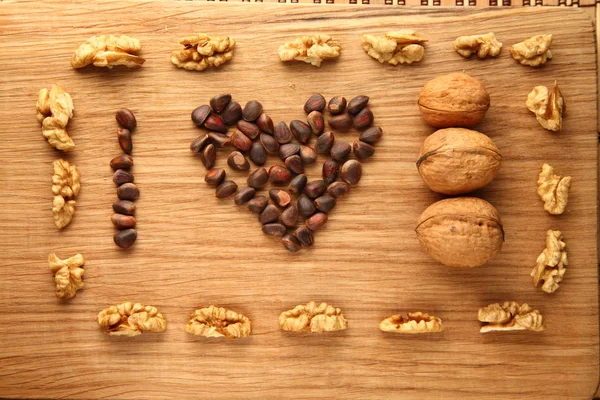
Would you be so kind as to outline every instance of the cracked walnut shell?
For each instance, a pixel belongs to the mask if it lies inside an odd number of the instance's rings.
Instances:
[[[417,165],[418,170],[425,184],[433,191],[450,195],[464,194],[482,188],[491,182],[496,176],[500,168],[502,157],[499,150],[488,136],[476,131],[462,128],[449,128],[436,131],[425,139],[421,148]]]
[[[546,329],[543,323],[543,318],[538,310],[534,310],[527,304],[520,305],[515,302],[509,302],[507,301],[502,304],[495,303],[479,309],[478,314],[478,320],[485,324],[479,329],[481,333],[496,331],[520,331],[527,330],[540,332]]]
[[[141,67],[146,60],[136,55],[141,49],[140,40],[123,35],[118,37],[113,35],[100,35],[91,37],[76,50],[71,59],[71,64],[73,68],[82,68],[92,64],[99,67],[106,67],[110,69],[119,65],[123,65],[129,68],[136,68]]]
[[[424,49],[423,45],[427,40],[412,30],[400,30],[386,33],[385,36],[379,36],[367,34],[362,36],[362,46],[364,51],[371,57],[377,60],[381,63],[386,63],[394,65],[401,64],[412,64],[410,63],[421,61],[424,55]]]
[[[211,305],[208,307],[195,310],[185,328],[186,332],[194,335],[208,337],[224,337],[232,339],[249,337],[251,333],[251,322],[246,316],[224,308]]]
[[[480,35],[460,36],[455,40],[454,45],[455,50],[463,57],[468,58],[475,54],[481,59],[488,57],[496,57],[500,54],[503,44],[497,40],[494,33],[492,32],[486,34]]]
[[[571,186],[572,177],[568,176],[563,177],[555,174],[553,167],[546,163],[543,165],[537,181],[538,187],[537,193],[544,202],[544,209],[551,214],[556,215],[562,214],[567,206],[568,198],[568,193]]]
[[[171,55],[171,62],[178,67],[188,70],[197,71],[202,71],[209,67],[218,67],[232,59],[233,52],[236,42],[232,37],[212,37],[205,34],[198,34],[182,38],[180,43],[185,49],[173,51]]]
[[[547,34],[543,35],[535,35],[524,41],[513,45],[510,51],[512,57],[523,65],[527,65],[536,67],[545,64],[548,60],[552,59],[552,54],[549,48],[552,42],[552,34]]]
[[[434,78],[426,83],[420,92],[418,104],[423,117],[428,124],[437,128],[460,127],[470,127],[480,122],[490,106],[490,97],[482,83],[478,80],[464,73],[452,73]]]
[[[307,331],[321,333],[321,332],[345,330],[348,326],[347,321],[340,309],[324,303],[317,305],[313,300],[305,305],[299,305],[292,309],[281,313],[279,317],[279,324],[282,330],[286,331],[297,332]]]
[[[390,316],[382,321],[379,326],[379,330],[386,332],[412,334],[429,333],[442,332],[443,330],[442,322],[439,317],[432,316],[426,313],[418,312],[409,312],[406,317],[398,314]]]
[[[537,120],[543,128],[552,131],[560,131],[562,126],[562,118],[566,108],[565,102],[559,89],[556,81],[555,80],[553,90],[550,92],[546,86],[536,86],[529,94],[526,103],[527,108],[536,115]]]
[[[559,288],[559,284],[562,280],[566,271],[566,266],[568,266],[568,262],[565,242],[562,241],[562,232],[558,231],[548,230],[546,238],[546,247],[536,260],[537,264],[530,274],[533,279],[533,284],[537,287],[540,282],[543,282],[542,290],[547,293],[552,293]]]
[[[459,197],[441,200],[431,205],[421,214],[416,230],[417,235],[420,242],[430,256],[444,265],[454,267],[474,267],[483,265],[500,251],[504,240],[504,233],[500,216],[496,208],[486,201],[478,198],[470,197]]]
[[[97,319],[98,324],[101,328],[105,328],[105,332],[110,335],[131,337],[139,335],[146,331],[153,332],[161,332],[165,330],[167,324],[165,319],[155,306],[145,306],[139,303],[126,302],[115,306],[111,306],[99,312]]]
[[[81,254],[77,254],[69,258],[62,260],[54,254],[50,254],[48,257],[49,267],[54,276],[56,287],[56,296],[59,298],[71,299],[75,296],[77,291],[83,287],[83,283],[82,278],[85,270],[82,267],[84,263],[84,259]]]
[[[285,43],[279,47],[278,52],[281,61],[287,61],[296,60],[306,62],[319,68],[323,60],[336,58],[340,56],[341,48],[340,43],[332,39],[329,35],[318,34],[317,35],[305,36],[300,37]]]
[[[54,195],[59,195],[67,199],[76,197],[80,190],[80,175],[77,167],[62,159],[58,159],[53,162],[54,173],[52,179],[52,191]]]
[[[71,96],[60,86],[53,84],[50,89],[44,88],[39,91],[36,107],[37,113],[37,119],[42,126],[42,134],[47,139],[49,144],[55,148],[62,151],[69,151],[73,149],[75,145],[71,138],[67,134],[66,127],[70,119],[73,115],[74,108]]]

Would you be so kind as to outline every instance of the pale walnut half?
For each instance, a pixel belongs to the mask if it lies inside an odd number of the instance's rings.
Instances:
[[[165,319],[155,306],[145,306],[139,303],[126,302],[115,306],[111,306],[103,310],[98,314],[97,319],[98,325],[103,328],[108,335],[136,337],[146,331],[151,332],[161,332],[165,330],[167,324]]]
[[[71,221],[75,212],[75,200],[66,200],[61,196],[54,196],[52,210],[54,217],[55,224],[59,230],[67,226]]]
[[[515,302],[509,302],[507,301],[501,304],[495,303],[479,309],[478,314],[478,321],[485,323],[480,329],[481,334],[494,331],[522,331],[526,330],[540,332],[546,329],[543,323],[543,318],[538,310],[534,310],[527,304],[520,305]]]
[[[548,60],[552,59],[552,54],[549,48],[552,42],[552,34],[547,34],[543,35],[537,35],[517,44],[513,45],[510,51],[511,54],[514,59],[522,64],[536,67],[545,64]]]
[[[421,61],[424,55],[424,49],[423,45],[427,40],[412,30],[400,30],[387,33],[383,36],[372,35],[366,34],[362,36],[362,46],[364,51],[371,57],[377,60],[381,63],[388,63],[393,65],[402,64],[412,64],[410,63]]]
[[[52,190],[53,194],[69,199],[73,198],[78,195],[80,188],[80,175],[76,166],[62,159],[58,159],[53,162],[54,173],[52,179]]]
[[[530,274],[533,279],[533,284],[537,287],[540,282],[543,282],[542,290],[547,293],[552,293],[559,288],[559,284],[562,280],[565,274],[568,263],[566,248],[566,243],[562,241],[562,232],[558,231],[548,230],[546,238],[546,247],[536,260],[537,264]]]
[[[562,177],[554,173],[554,168],[548,164],[543,164],[542,169],[537,180],[538,188],[538,194],[544,202],[544,209],[551,214],[556,215],[562,214],[567,206],[569,189],[570,190],[572,178],[569,176]]]
[[[443,332],[442,321],[437,317],[421,312],[409,312],[406,317],[399,314],[393,315],[383,320],[379,325],[379,330],[387,332],[413,334]]]
[[[62,260],[54,254],[50,254],[48,258],[49,266],[52,273],[53,273],[56,286],[56,296],[59,298],[71,299],[75,296],[77,291],[83,287],[83,282],[82,278],[84,273],[83,264],[84,266],[84,258],[81,254],[77,254],[69,258]]]
[[[496,57],[500,54],[503,44],[496,39],[494,32],[481,35],[460,36],[456,39],[454,45],[455,50],[463,57],[468,58],[475,54],[481,59],[488,57]]]
[[[232,59],[234,49],[236,42],[232,37],[212,37],[205,34],[197,34],[181,39],[180,44],[185,47],[181,50],[173,51],[171,55],[171,62],[178,67],[188,70],[202,71],[209,67],[218,67]]]
[[[341,52],[341,47],[340,43],[332,39],[329,35],[318,34],[316,35],[299,37],[291,41],[285,43],[279,47],[278,52],[281,61],[287,61],[296,60],[305,62],[320,68],[322,61],[339,57]]]
[[[53,84],[50,90],[44,88],[39,91],[38,98],[36,105],[37,115],[37,119],[42,126],[42,134],[48,141],[50,145],[61,151],[71,151],[75,146],[71,138],[67,134],[66,127],[70,119],[73,115],[74,108],[71,96],[62,87]]]
[[[348,326],[347,321],[340,309],[324,303],[317,305],[313,300],[305,305],[299,305],[292,309],[281,313],[279,317],[279,325],[285,331],[300,332],[305,331],[322,333],[320,332],[345,330]]]
[[[527,108],[536,115],[537,120],[543,128],[552,131],[560,131],[562,126],[562,120],[566,107],[564,99],[559,89],[556,80],[551,91],[545,86],[536,86],[529,94],[526,103]]]
[[[71,61],[72,68],[82,68],[92,64],[99,67],[113,68],[114,66],[123,65],[129,68],[134,68],[141,67],[145,59],[136,55],[141,49],[141,45],[139,40],[125,35],[120,36],[110,35],[98,35],[90,38],[77,49],[73,55]]]
[[[185,328],[185,331],[193,335],[208,337],[224,337],[232,339],[243,338],[250,336],[251,332],[251,322],[246,316],[224,308],[211,305],[208,307],[195,310]]]

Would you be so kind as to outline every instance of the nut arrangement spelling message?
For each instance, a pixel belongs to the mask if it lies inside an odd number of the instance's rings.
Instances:
[[[306,118],[277,122],[259,100],[245,98],[241,104],[229,93],[217,94],[191,111],[190,133],[197,136],[189,146],[192,155],[205,167],[204,180],[213,189],[217,202],[233,199],[233,206],[254,214],[264,234],[271,236],[286,250],[293,253],[310,248],[318,252],[316,233],[325,229],[330,214],[344,195],[350,195],[371,163],[376,163],[375,147],[385,146],[385,135],[370,107],[379,100],[366,93],[345,97],[339,94],[328,98],[316,92],[302,105]],[[420,110],[424,123],[438,129],[423,141],[419,154],[415,154],[416,168],[426,188],[449,197],[431,204],[423,204],[424,211],[415,223],[416,238],[433,260],[451,268],[481,267],[501,251],[505,236],[500,210],[485,199],[468,195],[494,181],[501,167],[504,152],[491,138],[473,128],[484,119],[494,94],[487,91],[485,82],[459,71],[431,78],[424,85],[414,106]],[[61,230],[73,223],[77,196],[83,186],[78,168],[66,159],[76,146],[66,127],[74,115],[73,100],[64,87],[55,84],[39,91],[36,109],[43,136],[52,147],[65,155],[53,161],[52,210],[56,227]],[[113,205],[114,243],[125,252],[137,241],[135,200],[141,195],[133,174],[133,135],[138,123],[133,111],[123,107],[116,112],[117,142],[123,152],[110,160],[118,200]],[[141,41],[127,36],[99,35],[88,39],[71,55],[72,68],[115,67],[140,68],[147,61],[140,56]],[[367,56],[385,65],[416,64],[426,57],[427,37],[410,29],[362,35],[360,42],[343,44],[348,46],[361,46]],[[174,67],[197,72],[218,68],[234,58],[236,39],[198,33],[177,40],[180,46],[169,57]],[[108,306],[97,314],[97,324],[109,335],[134,337],[146,332],[164,332],[168,321],[156,307],[132,302]],[[183,331],[207,338],[244,339],[252,334],[251,318],[238,312],[211,304],[194,309]],[[349,329],[349,322],[342,310],[330,304],[311,301],[281,312],[277,320],[282,331],[297,333],[322,333]],[[542,313],[527,304],[509,300],[484,306],[477,311],[482,333],[496,331],[545,331]],[[559,227],[549,225],[542,254],[531,260],[533,285],[550,294],[559,289],[568,267],[566,244]],[[290,38],[276,50],[281,62],[300,61],[319,68],[322,63],[340,56],[343,43],[325,33]],[[548,86],[538,85],[518,99],[538,120],[541,130],[561,131],[566,104],[556,81]],[[544,162],[538,176],[531,176],[531,186],[537,185],[541,207],[553,216],[565,212],[572,178]],[[48,258],[58,299],[73,299],[84,286],[84,256],[80,253],[64,259],[52,253]],[[386,317],[378,326],[382,332],[405,334],[437,333],[444,330],[442,319],[423,311],[408,311]],[[538,67],[552,60],[552,34],[541,34],[512,45],[510,55],[521,65],[514,68]],[[491,58],[500,56],[503,46],[493,33],[459,36],[450,50],[465,58]],[[305,173],[306,166],[317,163],[322,175],[315,180]],[[242,181],[235,181],[228,170],[247,173]],[[347,142],[340,133],[355,134],[355,139]]]

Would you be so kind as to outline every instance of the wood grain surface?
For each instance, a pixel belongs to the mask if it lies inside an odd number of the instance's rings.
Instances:
[[[596,70],[593,27],[587,15],[575,9],[428,10],[331,6],[318,9],[286,5],[213,4],[189,2],[80,2],[3,2],[0,6],[0,177],[0,396],[14,398],[208,398],[289,399],[328,398],[563,399],[592,397],[598,381]],[[376,122],[385,132],[374,157],[365,163],[363,180],[336,207],[313,248],[292,255],[260,231],[256,216],[229,200],[218,200],[203,181],[204,167],[189,151],[189,142],[201,132],[189,121],[191,109],[226,91],[240,102],[258,99],[275,121],[304,118],[302,106],[312,92],[347,96],[369,94]],[[422,140],[434,130],[422,122],[416,103],[421,86],[436,75],[463,70],[484,81],[493,104],[478,129],[492,137],[505,158],[498,179],[476,194],[496,205],[502,216],[507,239],[500,254],[484,267],[467,270],[446,268],[431,260],[420,248],[413,228],[422,210],[441,197],[427,190],[414,167]],[[35,117],[36,92],[56,82],[72,93],[76,111],[68,129],[77,147],[65,157],[79,167],[83,180],[74,221],[65,231],[57,231],[52,220],[50,183],[53,159],[65,156],[46,144]],[[134,136],[135,177],[142,194],[137,204],[138,242],[128,252],[115,248],[110,217],[116,196],[108,161],[119,152],[114,111],[127,106],[137,114],[138,128]],[[127,34],[141,39],[146,64],[139,70],[71,69],[69,62],[72,52],[92,34]],[[232,61],[221,68],[200,73],[179,70],[168,62],[178,38],[193,32],[230,35],[239,41]],[[127,300],[157,306],[169,320],[166,332],[129,339],[108,337],[94,323],[98,310]],[[383,66],[367,56],[360,47],[361,33],[380,33],[399,28],[414,28],[430,39],[423,63],[409,66]],[[182,329],[196,306],[216,304],[244,313],[253,320],[253,335],[245,341],[206,340],[186,334]],[[478,307],[503,300],[525,301],[541,311],[549,329],[544,333],[479,334]],[[343,309],[350,327],[341,333],[291,335],[278,330],[278,313],[310,300],[325,301]],[[343,43],[342,57],[317,69],[301,63],[281,64],[276,53],[279,43],[310,32],[327,32]],[[567,244],[570,266],[558,292],[550,296],[533,287],[529,274],[544,244],[547,229],[561,229]],[[569,106],[562,133],[552,134],[542,129],[523,104],[533,85],[550,85],[557,80]],[[86,258],[84,287],[72,301],[57,301],[46,259],[52,251],[65,258],[81,251]],[[574,178],[567,211],[559,217],[546,214],[536,193],[536,178],[544,161]],[[384,334],[376,328],[383,317],[406,311],[428,311],[443,319],[446,330],[441,334],[407,337]],[[553,32],[553,60],[540,70],[522,66],[510,59],[507,47],[532,35]],[[464,60],[451,49],[456,36],[493,30],[506,47],[497,60]],[[220,152],[218,165],[225,165],[226,152]],[[315,179],[320,171],[315,166],[308,173]],[[354,132],[338,137],[355,140]],[[241,185],[244,177],[231,173]]]

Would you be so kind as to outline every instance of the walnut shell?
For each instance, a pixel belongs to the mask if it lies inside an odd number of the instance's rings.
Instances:
[[[454,195],[466,193],[479,189],[487,185],[495,178],[500,167],[502,156],[492,140],[487,136],[477,131],[461,128],[448,128],[439,130],[426,138],[421,148],[417,165],[420,174],[425,184],[433,191],[450,195]]]
[[[504,233],[499,213],[494,206],[482,199],[471,197],[448,198],[437,202],[428,207],[421,215],[416,230],[419,241],[431,257],[447,266],[458,267],[474,267],[483,265],[500,251],[504,240]]]
[[[470,127],[480,122],[483,118],[490,105],[490,97],[482,83],[478,80],[464,73],[452,73],[432,79],[425,84],[420,93],[418,104],[423,116],[427,123],[434,127],[440,128],[455,127]]]

